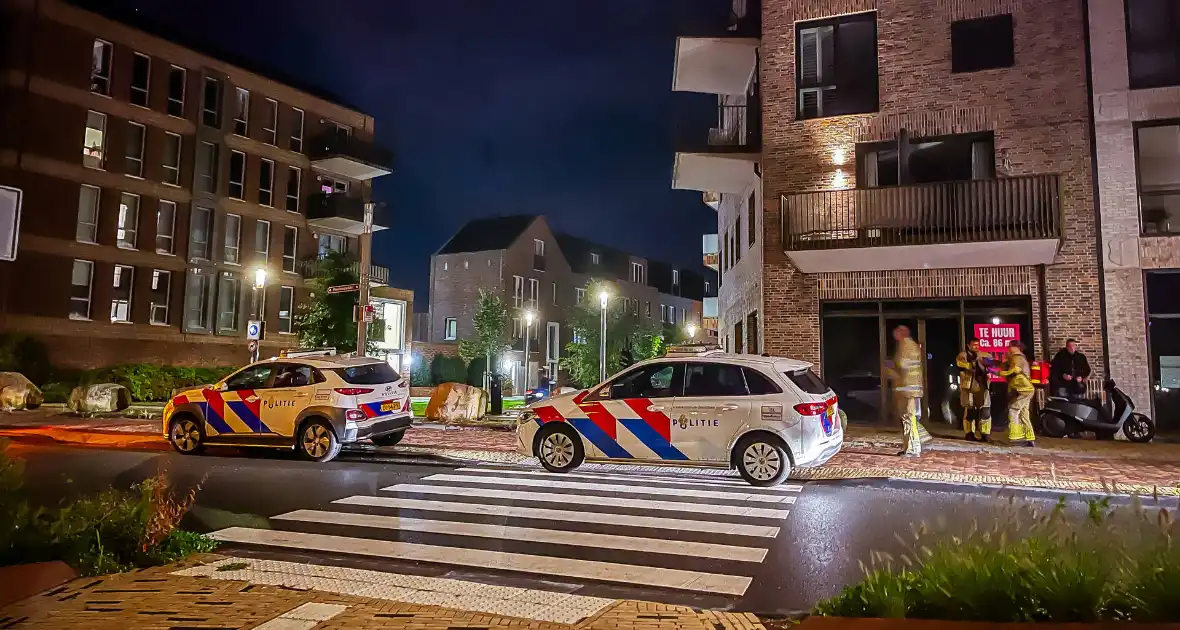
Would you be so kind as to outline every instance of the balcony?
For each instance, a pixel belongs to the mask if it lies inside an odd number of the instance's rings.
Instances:
[[[308,151],[312,166],[322,172],[349,179],[364,181],[391,173],[393,166],[393,156],[392,152],[371,142],[358,138],[353,135],[330,131],[308,140]]]
[[[676,45],[672,90],[716,94],[744,94],[751,84],[756,68],[759,39],[761,35],[761,10],[758,2],[745,2],[735,2],[728,21],[721,29],[678,37]]]
[[[782,196],[783,247],[798,268],[805,273],[970,267],[979,266],[1021,266],[1053,263],[1062,236],[1061,193],[1058,175],[1034,175],[1008,178],[863,189],[809,192]]]
[[[318,278],[325,274],[320,264],[321,257],[317,257],[299,261],[298,266],[298,270],[301,276],[305,279],[310,280]],[[389,275],[389,269],[383,266],[369,265],[369,276],[370,286],[374,285],[383,286],[388,285]],[[349,270],[359,278],[361,268],[360,263],[354,262],[349,266]]]
[[[717,234],[707,234],[703,236],[703,265],[716,271],[719,267],[719,239]]]
[[[715,332],[718,330],[718,298],[714,297],[704,297],[702,305],[702,328]]]
[[[712,128],[704,128],[687,116],[682,116],[677,125],[677,143],[672,188],[707,191],[716,195],[717,208],[720,204],[719,193],[744,194],[756,180],[756,164],[761,156],[761,113],[757,92],[749,97],[750,104],[717,104],[717,124]],[[728,98],[724,99],[744,101],[746,97]]]
[[[356,235],[362,234],[364,229],[364,201],[361,197],[343,193],[329,193],[319,192],[308,196],[307,203],[307,219],[310,226],[324,228]],[[388,225],[384,204],[377,204],[374,209],[373,231],[386,229]]]
[[[713,191],[704,191],[702,194],[702,199],[704,203],[715,211],[719,211],[721,200],[721,194]]]

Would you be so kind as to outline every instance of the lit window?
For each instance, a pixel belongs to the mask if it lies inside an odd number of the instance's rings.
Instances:
[[[84,166],[99,169],[104,168],[106,118],[104,114],[88,110],[87,117],[87,125],[84,136],[83,159]]]
[[[118,218],[117,241],[117,246],[126,249],[136,249],[139,208],[140,197],[129,193],[122,193],[120,200],[120,206]]]

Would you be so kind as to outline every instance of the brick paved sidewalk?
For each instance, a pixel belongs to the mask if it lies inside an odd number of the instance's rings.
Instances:
[[[600,607],[565,623],[404,602],[390,599],[253,583],[244,581],[175,575],[178,568],[193,567],[212,561],[240,566],[247,563],[209,556],[187,563],[112,576],[79,579],[0,610],[0,628],[22,630],[26,628],[74,630],[78,628],[101,630],[204,628],[279,630],[411,628],[418,630],[525,628],[532,630],[603,630],[620,628],[662,630],[764,630],[754,615],[700,610],[647,602],[603,600]],[[559,606],[565,594],[528,591]],[[473,585],[491,589],[508,587]],[[304,564],[310,569],[331,570]]]

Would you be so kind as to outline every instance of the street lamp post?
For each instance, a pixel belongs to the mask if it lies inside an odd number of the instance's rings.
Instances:
[[[369,273],[371,261],[372,230],[373,226],[374,202],[366,202],[364,206],[363,229],[360,239],[360,262],[357,323],[357,335],[356,356],[366,356],[367,334],[366,309],[369,304]]]
[[[265,267],[258,267],[255,271],[254,282],[252,294],[252,315],[251,319],[256,320],[265,319],[260,312],[260,292],[264,291],[266,285],[267,273]],[[251,346],[251,363],[258,361],[259,353],[259,344],[256,340]]]
[[[695,335],[697,331],[696,325],[691,323],[686,326],[686,331],[689,335],[690,343],[695,343]]]
[[[535,317],[535,313],[530,310],[524,313],[525,324],[524,333],[524,381],[522,389],[527,391],[530,387],[531,373],[529,359],[530,350],[529,346],[530,342],[530,329]]]
[[[600,363],[600,382],[606,381],[606,344],[607,322],[607,308],[609,297],[609,293],[604,289],[599,294],[599,298],[601,310],[600,339],[600,351],[599,355]]]

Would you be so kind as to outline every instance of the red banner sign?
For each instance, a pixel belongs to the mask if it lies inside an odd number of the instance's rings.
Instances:
[[[1005,350],[1011,342],[1020,340],[1020,328],[1018,324],[974,324],[974,336],[980,340],[980,349],[992,353]]]

